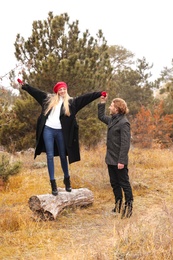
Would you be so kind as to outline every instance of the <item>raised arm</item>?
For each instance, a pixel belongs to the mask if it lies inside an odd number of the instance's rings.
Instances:
[[[22,89],[28,92],[28,94],[30,94],[42,107],[43,103],[43,102],[47,96],[46,92],[40,90],[31,86],[28,84],[26,84],[19,79],[18,80],[19,84],[20,84]]]
[[[98,105],[98,119],[104,123],[108,125],[111,118],[110,117],[110,116],[105,115],[105,109],[106,105],[107,95],[105,96],[101,96],[100,99],[100,103]]]
[[[103,95],[106,95],[104,91],[101,91],[97,92],[93,92],[82,95],[78,97],[74,98],[74,102],[76,113],[84,107],[90,103]]]

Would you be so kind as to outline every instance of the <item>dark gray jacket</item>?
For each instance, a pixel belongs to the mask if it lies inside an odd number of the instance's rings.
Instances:
[[[105,103],[101,103],[99,104],[98,105],[98,116],[99,120],[100,120],[107,125],[108,125],[107,134],[107,149],[105,161],[107,165],[116,165],[119,163],[126,165],[128,165],[128,151],[129,153],[131,135],[130,130],[130,124],[127,118],[124,114],[122,114],[115,118],[112,118],[112,116],[106,116],[105,113]]]

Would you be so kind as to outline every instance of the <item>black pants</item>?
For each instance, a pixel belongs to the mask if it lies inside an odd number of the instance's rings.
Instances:
[[[128,170],[127,166],[126,166],[122,169],[118,169],[117,165],[108,165],[108,169],[110,180],[111,187],[112,187],[115,198],[115,204],[118,200],[122,200],[123,198],[123,193],[124,191],[125,203],[126,204],[134,199],[133,198],[132,189],[129,181]]]

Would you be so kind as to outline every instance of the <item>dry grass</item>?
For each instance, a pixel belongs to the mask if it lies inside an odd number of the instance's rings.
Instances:
[[[80,162],[70,165],[70,170],[73,188],[86,187],[93,191],[95,200],[93,205],[87,208],[72,210],[73,209],[64,210],[55,221],[35,221],[31,211],[28,206],[28,200],[33,195],[49,193],[51,191],[46,167],[39,168],[34,165],[33,154],[27,154],[19,155],[13,158],[15,160],[21,160],[23,164],[22,172],[16,176],[11,177],[5,190],[0,193],[0,259],[3,260],[17,259],[22,260],[58,260],[114,260],[124,259],[131,260],[135,259],[140,260],[163,260],[173,259],[173,237],[172,233],[173,227],[173,168],[172,151],[168,150],[145,150],[131,149],[130,154],[129,172],[134,194],[134,211],[131,218],[123,220],[111,213],[114,203],[113,194],[110,185],[106,166],[104,162],[105,152],[105,148],[100,146],[95,150],[89,151],[82,148],[81,151],[82,159]],[[63,176],[59,166],[59,161],[56,157],[56,178],[59,187],[63,187],[62,181]],[[37,163],[45,163],[46,159],[44,154],[35,159]]]

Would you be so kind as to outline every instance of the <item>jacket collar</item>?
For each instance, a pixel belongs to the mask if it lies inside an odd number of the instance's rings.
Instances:
[[[111,127],[121,120],[124,116],[124,114],[115,114],[114,116],[113,114],[109,124],[109,129]]]

